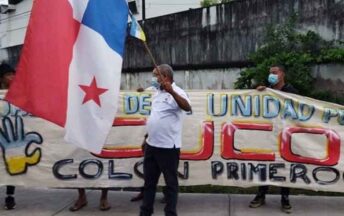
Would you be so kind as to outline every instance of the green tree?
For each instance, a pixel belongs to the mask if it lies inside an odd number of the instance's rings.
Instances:
[[[323,63],[344,63],[344,54],[343,43],[338,41],[326,41],[313,31],[309,31],[303,34],[296,31],[295,25],[297,16],[293,15],[285,24],[279,25],[272,25],[267,27],[264,45],[249,56],[249,60],[253,62],[255,66],[242,71],[239,78],[235,84],[235,88],[242,89],[253,88],[258,85],[268,85],[267,80],[270,66],[277,64],[283,65],[287,68],[286,79],[299,90],[302,95],[308,96],[319,99],[324,100],[342,103],[342,99],[330,97],[330,93],[312,89],[314,80],[311,73],[311,67],[316,64]]]
[[[219,3],[218,2],[217,0],[202,0],[200,3],[202,7],[208,7]]]
[[[200,3],[202,7],[207,7],[218,4],[223,3],[227,3],[233,1],[231,0],[202,0]]]

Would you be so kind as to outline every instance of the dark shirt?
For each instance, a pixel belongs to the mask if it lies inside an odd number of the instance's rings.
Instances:
[[[298,90],[291,85],[292,84],[286,84],[282,87],[281,91],[289,93],[298,94]]]

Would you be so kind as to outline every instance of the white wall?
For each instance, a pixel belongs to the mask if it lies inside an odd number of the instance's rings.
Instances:
[[[246,68],[229,68],[227,69],[219,69],[197,70],[176,70],[174,73],[174,79],[177,84],[184,89],[197,90],[206,90],[210,89],[214,90],[229,89],[234,89],[234,84],[240,76],[240,72]],[[312,73],[315,80],[315,89],[323,91],[329,91],[336,97],[344,98],[344,64],[323,64],[323,65],[312,66]],[[122,73],[121,82],[121,90],[135,90],[140,87],[145,88],[149,87],[151,82],[152,72],[139,72],[135,73]]]
[[[234,83],[238,78],[242,69],[238,68],[230,68],[226,69],[219,69],[197,70],[180,70],[174,71],[174,80],[176,84],[185,89],[204,89],[202,90],[210,89],[214,90],[215,89],[219,90],[222,89],[234,89]],[[152,72],[140,72],[136,73],[122,73],[121,82],[121,90],[135,90],[140,87],[145,88],[149,87],[151,82]]]
[[[29,18],[32,6],[32,0],[23,0],[22,2],[16,5],[15,4],[16,10],[12,12],[5,14],[0,14],[0,49],[4,48],[18,45],[23,44],[24,39]]]

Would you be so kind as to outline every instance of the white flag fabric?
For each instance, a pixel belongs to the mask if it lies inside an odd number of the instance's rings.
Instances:
[[[46,119],[64,127],[66,131],[65,139],[69,142],[95,153],[100,153],[112,125],[116,113],[120,84],[124,45],[128,18],[128,6],[126,0],[61,0],[55,1],[41,0],[34,3],[22,54],[16,77],[6,97],[13,104],[35,115]]]

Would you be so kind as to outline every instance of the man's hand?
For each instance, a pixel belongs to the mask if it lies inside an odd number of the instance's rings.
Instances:
[[[161,85],[164,90],[169,93],[172,94],[174,91],[172,87],[172,85],[170,81],[169,81],[166,80],[162,81]]]
[[[266,88],[266,86],[259,86],[255,89],[259,91],[264,91]]]
[[[180,108],[188,112],[192,110],[190,105],[187,100],[186,100],[174,91],[172,86],[171,82],[165,79],[164,79],[161,84],[162,88],[167,92],[171,94]]]
[[[144,88],[140,87],[139,88],[138,87],[136,91],[139,92],[144,92],[145,91]]]

